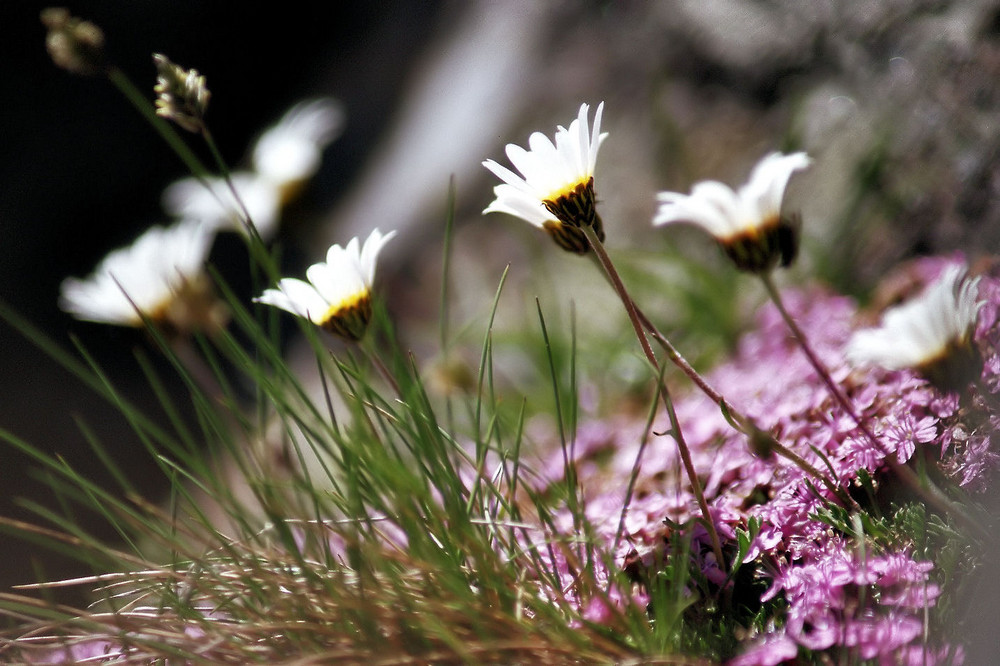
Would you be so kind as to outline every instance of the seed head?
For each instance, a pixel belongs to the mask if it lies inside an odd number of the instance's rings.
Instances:
[[[56,65],[73,73],[83,75],[93,75],[103,70],[105,65],[103,31],[93,23],[71,16],[66,8],[48,8],[41,11],[40,20],[48,30],[46,38],[46,48]]]
[[[193,132],[200,132],[204,125],[204,118],[211,92],[207,89],[205,78],[194,69],[186,70],[170,61],[167,57],[161,54],[153,54],[153,59],[158,75],[154,91],[158,94],[155,102],[157,115],[173,121],[186,130]]]

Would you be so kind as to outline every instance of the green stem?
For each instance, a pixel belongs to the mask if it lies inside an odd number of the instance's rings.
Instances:
[[[615,538],[611,553],[617,552],[624,529],[629,505],[630,506],[640,470],[642,458],[649,441],[656,412],[656,404],[660,401],[659,387],[663,385],[663,371],[661,367],[658,377],[657,394],[650,406],[650,410],[633,466],[631,470],[621,513],[615,534]]]
[[[154,106],[118,67],[113,66],[108,68],[107,73],[108,78],[146,119],[198,180],[205,184],[209,175],[208,171],[170,124],[157,115]]]
[[[221,154],[208,127],[202,121],[201,126],[201,133],[233,197],[240,209],[245,230],[254,243],[265,249],[265,244],[258,231],[256,225],[248,208],[236,188],[232,178],[230,169]]]
[[[660,394],[668,414],[672,430],[683,464],[702,514],[719,569],[725,570],[726,564],[722,554],[720,541],[689,451],[678,422],[669,391],[660,372],[660,365],[645,334],[634,303],[596,233],[590,225],[582,228],[590,245],[626,310],[628,317],[645,355],[657,373]],[[640,447],[639,456],[644,452]]]
[[[246,205],[236,188],[231,176],[231,172],[221,153],[207,125],[201,120],[200,132],[216,163],[230,192],[240,209],[241,219],[245,232],[245,239],[250,257],[250,267],[251,287],[255,295],[262,292],[261,268],[265,271],[273,281],[279,280],[278,269],[261,237]],[[266,403],[261,387],[257,386],[257,403],[260,407],[258,411],[259,426],[263,430],[266,424],[266,414],[263,407]],[[264,331],[266,324],[266,316],[263,309],[259,307],[253,311],[259,327]],[[224,209],[228,207],[228,203],[222,201],[205,180],[202,184],[209,190]],[[259,349],[254,349],[258,364],[262,362]]]

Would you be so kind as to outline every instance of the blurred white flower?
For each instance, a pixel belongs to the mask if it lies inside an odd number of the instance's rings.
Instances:
[[[593,176],[600,145],[608,134],[599,132],[604,102],[597,106],[592,133],[589,128],[587,104],[582,104],[577,117],[567,129],[561,126],[557,128],[554,144],[544,133],[536,132],[529,137],[529,151],[515,144],[506,144],[506,154],[521,176],[491,159],[483,162],[484,166],[505,182],[494,188],[495,199],[483,212],[499,212],[513,215],[549,232],[558,244],[569,251],[584,253],[590,247],[579,227],[591,226],[603,242],[604,236],[601,219],[597,213]]]
[[[361,247],[357,238],[353,238],[344,248],[336,244],[329,248],[325,261],[314,264],[306,270],[308,282],[293,278],[284,278],[279,281],[277,289],[268,289],[255,301],[277,307],[309,320],[318,326],[350,340],[358,340],[363,336],[372,313],[371,295],[378,255],[385,244],[396,235],[395,230],[384,235],[376,228]]]
[[[282,203],[286,202],[297,193],[298,188],[318,170],[324,148],[340,134],[344,123],[344,113],[339,103],[329,98],[321,98],[296,104],[282,117],[278,123],[264,132],[257,141],[252,151],[252,164],[259,176],[274,186],[281,194]]]
[[[188,177],[174,182],[165,189],[162,196],[162,204],[167,213],[178,218],[199,220],[208,227],[218,230],[232,230],[246,232],[242,221],[242,210],[224,179],[217,176],[206,180],[208,187],[196,178]],[[268,240],[276,233],[280,214],[280,192],[272,182],[251,172],[244,171],[231,174],[233,185],[246,207],[261,238]]]
[[[232,172],[231,179],[261,238],[266,241],[271,239],[277,231],[283,206],[294,198],[308,178],[314,175],[320,164],[323,149],[338,135],[343,124],[343,111],[337,102],[327,97],[298,104],[290,109],[277,124],[264,132],[255,144],[252,154],[253,170]],[[223,177],[210,177],[203,183],[193,176],[175,181],[164,190],[162,203],[167,213],[176,217],[197,219],[216,229],[230,229],[245,233],[242,210]]]
[[[951,266],[919,296],[906,303],[886,310],[878,328],[858,330],[854,333],[846,349],[847,359],[854,365],[874,364],[890,369],[913,368],[941,387],[950,390],[960,388],[976,377],[969,375],[980,368],[979,356],[971,340],[979,310],[984,302],[977,301],[979,278],[968,279],[965,266]]]
[[[792,174],[809,166],[810,160],[805,153],[800,152],[787,155],[772,151],[755,166],[748,182],[737,191],[718,181],[704,181],[696,184],[689,195],[673,192],[661,192],[656,196],[660,204],[652,224],[690,223],[701,227],[712,234],[740,269],[755,272],[767,271],[774,267],[780,259],[781,265],[786,266],[793,260],[797,250],[797,225],[781,216],[781,207],[785,189]]]
[[[149,229],[131,245],[114,251],[107,255],[87,279],[67,278],[61,285],[60,308],[80,319],[127,326],[142,326],[142,315],[155,321],[164,322],[181,331],[218,323],[220,312],[214,307],[215,299],[208,297],[210,290],[203,271],[203,266],[213,240],[213,232],[195,220],[186,220],[169,227],[155,226]]]

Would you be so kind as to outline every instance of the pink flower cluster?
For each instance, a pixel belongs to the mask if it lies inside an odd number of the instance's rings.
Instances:
[[[893,551],[870,550],[816,517],[831,503],[843,503],[786,457],[754,455],[745,437],[728,425],[715,404],[699,392],[676,398],[676,410],[725,550],[732,552],[737,529],[745,529],[753,517],[761,527],[743,562],[771,583],[761,602],[782,597],[787,611],[775,618],[773,631],[748,639],[733,664],[777,664],[794,660],[801,650],[824,651],[888,663],[959,663],[963,655],[960,647],[924,646],[923,609],[933,606],[940,592],[931,575],[933,563],[914,560],[905,543]],[[996,436],[1000,423],[994,396],[1000,389],[1000,333],[996,324],[1000,307],[1000,280],[984,275],[978,297],[983,300],[975,338],[984,358],[983,378],[965,394],[942,394],[912,370],[852,369],[844,360],[844,348],[856,324],[857,309],[850,299],[815,288],[784,293],[785,303],[880,444],[876,448],[836,403],[799,348],[773,305],[761,308],[755,327],[743,336],[733,358],[710,373],[707,378],[736,407],[859,501],[866,501],[859,482],[862,471],[871,478],[876,494],[895,483],[888,456],[903,464],[918,457],[970,492],[981,491],[1000,466]],[[635,493],[625,515],[622,539],[617,532],[628,478],[644,432],[641,419],[620,418],[582,425],[575,440],[576,468],[590,517],[599,534],[618,546],[614,561],[653,566],[662,561],[671,527],[699,515],[670,435],[653,435],[645,451]],[[702,554],[701,566],[710,582],[725,583],[726,574],[713,559],[703,530],[695,527],[691,551]],[[954,260],[927,259],[913,269],[921,280],[930,280]],[[543,481],[561,479],[564,466],[561,451],[543,463]],[[668,431],[666,422],[654,424],[653,432]]]

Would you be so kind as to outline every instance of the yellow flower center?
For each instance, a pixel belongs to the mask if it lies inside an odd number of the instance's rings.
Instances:
[[[348,340],[357,341],[362,337],[372,316],[372,305],[370,291],[365,290],[330,307],[321,320],[319,325],[326,330]]]
[[[549,198],[542,201],[547,210],[563,223],[575,227],[584,227],[591,226],[598,230],[600,229],[600,221],[596,211],[596,196],[592,177],[586,182],[581,182],[569,185],[556,192]]]

